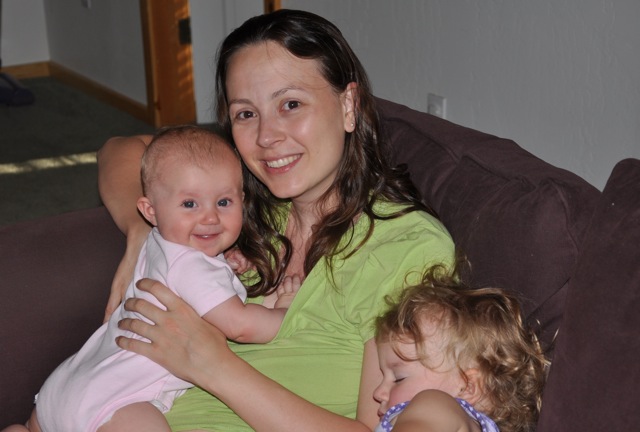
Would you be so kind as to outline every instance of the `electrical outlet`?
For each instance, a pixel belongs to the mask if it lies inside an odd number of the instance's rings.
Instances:
[[[446,98],[430,93],[429,92],[427,99],[427,111],[428,113],[441,118],[445,118],[446,114]]]
[[[81,2],[82,6],[88,9],[90,9],[92,6],[92,0],[81,0]]]

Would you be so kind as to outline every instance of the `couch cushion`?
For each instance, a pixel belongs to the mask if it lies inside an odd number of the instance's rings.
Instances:
[[[584,180],[569,172],[555,167],[530,154],[512,141],[485,134],[385,100],[378,100],[383,130],[391,142],[393,155],[398,163],[406,163],[414,181],[426,202],[433,208],[450,231],[458,248],[469,258],[473,273],[465,276],[473,286],[498,286],[519,293],[529,323],[540,325],[541,339],[548,345],[559,325],[567,282],[574,267],[582,237],[600,192]]]
[[[538,428],[539,432],[572,431],[626,431],[637,430],[640,420],[640,410],[637,405],[640,398],[640,366],[640,250],[640,160],[630,159],[618,163],[606,185],[583,243],[576,270],[568,289],[564,318],[558,337],[554,358],[543,400],[543,409]]]
[[[53,369],[67,357],[77,351],[101,323],[115,269],[124,253],[125,239],[103,207],[11,225],[0,229],[0,287],[2,298],[0,302],[0,315],[6,325],[0,326],[0,346],[3,354],[0,363],[0,428],[16,422],[25,423],[33,407],[33,397]]]

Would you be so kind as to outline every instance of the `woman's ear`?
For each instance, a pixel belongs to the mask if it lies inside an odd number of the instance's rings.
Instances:
[[[154,226],[156,226],[157,222],[155,214],[155,210],[150,200],[146,197],[140,197],[137,202],[137,207],[140,212],[145,218],[148,221]]]
[[[350,133],[355,130],[356,115],[357,103],[357,84],[354,82],[350,82],[347,86],[344,92],[342,93],[341,98],[343,106],[344,120],[344,128],[346,132]]]

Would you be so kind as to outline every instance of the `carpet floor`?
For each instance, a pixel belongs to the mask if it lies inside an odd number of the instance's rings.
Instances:
[[[39,78],[20,81],[36,96],[33,105],[19,106],[0,105],[0,226],[101,205],[97,189],[97,169],[95,161],[95,153],[109,137],[154,132],[152,126],[132,116],[64,84],[52,78]]]

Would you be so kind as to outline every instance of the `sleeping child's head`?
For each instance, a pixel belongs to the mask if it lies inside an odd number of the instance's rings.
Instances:
[[[380,416],[396,404],[408,401],[424,390],[439,390],[455,398],[462,399],[493,419],[503,431],[527,430],[521,426],[534,424],[537,419],[547,363],[534,334],[523,326],[519,305],[516,299],[503,290],[495,288],[470,289],[460,283],[440,266],[435,266],[425,273],[421,284],[407,288],[386,313],[377,320],[376,339],[383,380],[373,395],[380,404]]]
[[[138,200],[138,209],[151,224],[157,227],[161,235],[168,241],[193,247],[210,256],[216,256],[234,244],[241,232],[243,212],[243,184],[241,162],[232,146],[216,133],[196,126],[178,126],[163,129],[157,133],[144,153],[141,172],[144,196]]]

